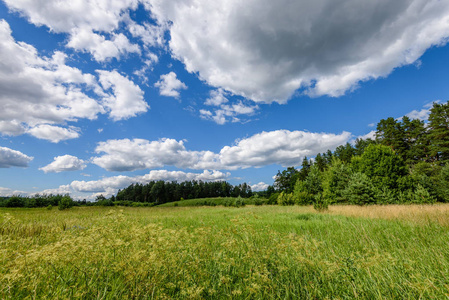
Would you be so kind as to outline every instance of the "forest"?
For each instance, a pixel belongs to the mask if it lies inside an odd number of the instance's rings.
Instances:
[[[431,109],[427,121],[412,119],[406,116],[399,119],[389,118],[380,120],[377,125],[374,139],[357,139],[353,144],[347,143],[327,152],[318,154],[312,159],[304,158],[300,168],[290,167],[276,174],[274,184],[262,192],[253,192],[247,182],[235,186],[225,181],[210,182],[196,181],[179,182],[152,181],[146,184],[136,183],[118,191],[116,195],[107,198],[102,195],[97,196],[94,203],[84,200],[73,201],[70,195],[38,195],[28,197],[17,195],[0,199],[0,207],[42,207],[57,206],[63,209],[74,205],[129,206],[152,206],[182,200],[221,197],[235,197],[248,198],[255,195],[270,199],[264,203],[286,205],[313,205],[318,209],[324,209],[330,204],[392,204],[449,202],[449,101],[445,103],[434,103]]]
[[[374,139],[357,139],[353,145],[349,143],[338,147],[334,152],[329,151],[318,155],[312,160],[305,158],[299,170],[293,167],[278,172],[275,178],[274,189],[277,192],[270,197],[277,197],[278,204],[285,205],[297,204],[302,205],[314,204],[318,208],[326,208],[327,204],[345,203],[362,205],[367,204],[389,204],[449,202],[449,102],[444,104],[434,103],[427,122],[405,116],[399,119],[389,118],[381,120],[377,125]]]

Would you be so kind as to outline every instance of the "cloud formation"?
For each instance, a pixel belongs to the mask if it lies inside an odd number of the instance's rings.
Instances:
[[[71,171],[82,170],[86,167],[86,163],[82,160],[74,156],[68,155],[62,155],[64,156],[60,156],[54,157],[54,161],[48,165],[39,169],[45,172],[46,173],[55,172],[53,173],[58,173],[67,171]]]
[[[68,47],[85,52],[89,52],[97,62],[103,62],[112,58],[120,59],[120,57],[127,53],[133,53],[140,54],[141,52],[139,46],[135,44],[131,44],[127,37],[123,34],[113,34],[110,40],[106,39],[105,36],[97,34],[90,30],[85,28],[73,30],[71,38],[66,47]]]
[[[5,147],[0,147],[0,168],[21,167],[28,167],[28,163],[32,160],[33,160],[33,157],[31,157],[22,153],[22,152]]]
[[[259,182],[259,183],[252,185],[251,186],[252,191],[263,191],[267,189],[269,185],[270,184],[267,184],[263,182]]]
[[[164,75],[160,75],[160,80],[155,83],[155,87],[159,88],[160,95],[166,96],[169,97],[179,98],[180,94],[180,90],[185,89],[187,89],[187,86],[182,82],[178,79],[176,73],[172,72],[169,73]]]
[[[75,127],[65,128],[57,126],[49,125],[46,124],[42,125],[38,125],[28,130],[27,133],[37,138],[47,140],[53,143],[58,143],[65,140],[78,138],[80,136],[79,129]]]
[[[19,12],[24,16],[32,23],[38,26],[46,25],[53,32],[69,34],[67,46],[82,51],[91,53],[96,60],[101,62],[113,57],[119,59],[121,55],[128,53],[140,53],[139,46],[131,44],[126,36],[122,34],[111,33],[111,39],[107,39],[103,33],[108,33],[118,29],[121,22],[127,19],[129,10],[136,10],[139,1],[135,0],[115,0],[111,1],[103,0],[73,1],[39,0],[4,0],[9,8]]]
[[[358,86],[359,82],[386,76],[398,67],[414,63],[430,46],[446,44],[449,33],[449,2],[436,0],[405,0],[391,1],[387,0],[371,1],[348,0],[338,1],[327,0],[307,1],[271,0],[254,1],[223,0],[211,1],[203,0],[191,1],[177,0],[171,1],[151,0],[152,13],[160,23],[170,22],[170,48],[174,56],[183,62],[189,72],[198,73],[200,78],[215,86],[258,102],[270,103],[274,101],[284,104],[298,89],[311,96],[340,96]]]
[[[112,90],[113,94],[108,94],[104,96],[104,106],[109,112],[110,117],[115,121],[129,118],[145,112],[149,109],[149,105],[144,101],[144,92],[135,84],[132,81],[115,71],[96,70],[99,75],[99,80],[102,86],[106,90]]]
[[[5,20],[0,20],[0,56],[2,60],[2,66],[0,70],[0,103],[2,107],[0,111],[0,134],[7,135],[17,135],[28,133],[38,138],[44,139],[55,142],[79,137],[79,131],[67,125],[67,122],[73,122],[82,119],[95,120],[99,114],[108,113],[113,120],[127,119],[145,111],[149,108],[143,98],[143,91],[136,85],[128,79],[115,71],[106,71],[98,70],[100,86],[95,76],[91,74],[86,74],[76,68],[68,66],[66,62],[67,56],[61,52],[55,52],[52,57],[43,57],[39,56],[36,49],[32,46],[23,42],[16,42],[12,36],[10,26]],[[91,92],[97,96],[94,100]]]
[[[142,169],[152,169],[167,166],[175,166],[179,168],[229,170],[253,167],[260,167],[273,164],[279,164],[283,166],[299,166],[305,156],[309,157],[346,143],[351,137],[351,133],[345,132],[340,134],[314,133],[299,131],[278,130],[269,132],[263,132],[244,139],[238,140],[235,145],[223,147],[219,153],[208,151],[191,151],[186,149],[184,142],[171,139],[163,139],[156,141],[150,141],[142,139],[134,139],[110,140],[99,143],[95,151],[103,154],[92,159],[93,163],[109,171],[130,171]]]
[[[247,105],[240,101],[236,103],[232,104],[228,104],[227,93],[222,89],[219,89],[210,91],[210,97],[206,100],[204,104],[208,106],[212,106],[213,108],[209,110],[203,109],[200,110],[200,117],[204,119],[213,121],[218,124],[222,125],[230,121],[234,123],[237,122],[241,122],[240,116],[245,115],[250,116],[254,115],[259,108],[257,105]]]

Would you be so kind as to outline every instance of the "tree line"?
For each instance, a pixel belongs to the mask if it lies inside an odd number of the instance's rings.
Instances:
[[[318,154],[313,160],[304,158],[300,169],[290,167],[277,173],[271,198],[276,197],[278,203],[283,205],[296,204],[304,205],[311,204],[321,207],[334,203],[368,204],[417,203],[449,202],[449,100],[446,104],[434,103],[430,111],[428,122],[417,119],[411,119],[406,116],[400,119],[389,118],[381,120],[377,125],[374,139],[357,139],[353,145],[349,143],[338,147],[334,152],[330,151]]]
[[[193,180],[179,183],[175,181],[170,182],[160,181],[152,181],[146,184],[132,184],[126,188],[119,190],[116,196],[111,197],[110,201],[125,201],[160,204],[177,201],[184,199],[211,198],[218,197],[238,197],[247,198],[253,195],[251,188],[248,184],[244,183],[234,186],[225,181],[206,182]]]

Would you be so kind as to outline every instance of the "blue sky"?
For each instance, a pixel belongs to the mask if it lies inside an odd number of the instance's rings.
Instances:
[[[432,101],[448,101],[449,55],[449,2],[436,0],[366,1],[352,0],[286,1],[229,1],[95,0],[73,1],[39,0],[2,0],[0,7],[0,195],[47,193],[70,193],[73,197],[93,199],[98,194],[110,195],[134,182],[144,183],[153,180],[226,180],[235,185],[246,181],[257,191],[272,183],[276,172],[288,166],[299,166],[304,156],[311,157],[361,136],[371,136],[381,118],[408,116],[425,119]]]

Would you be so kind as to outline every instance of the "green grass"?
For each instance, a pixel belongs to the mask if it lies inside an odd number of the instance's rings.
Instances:
[[[311,207],[247,206],[242,208],[220,207],[122,208],[81,207],[65,211],[38,209],[0,209],[0,299],[54,298],[115,299],[119,298],[244,299],[344,299],[352,298],[390,299],[449,298],[449,227],[432,221],[416,222],[412,219],[395,219],[367,218],[354,212],[357,208],[349,208],[351,217],[345,216],[345,207],[319,215]]]

